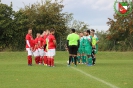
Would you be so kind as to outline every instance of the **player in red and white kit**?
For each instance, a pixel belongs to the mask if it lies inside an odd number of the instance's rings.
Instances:
[[[52,29],[51,28],[50,33],[48,36],[46,40],[47,40],[47,44],[48,52],[47,50],[48,60],[48,66],[54,67],[54,60],[55,52],[56,44],[56,40],[54,36],[55,31],[56,30]]]
[[[38,39],[38,47],[40,58],[39,64],[42,64],[43,66],[43,62],[44,50],[44,42],[43,38],[44,32]]]
[[[43,37],[44,41],[44,65],[46,65],[47,67],[48,61],[47,56],[47,52],[46,45],[47,47],[46,40],[49,34],[49,30],[47,29],[45,32],[45,33]]]
[[[37,32],[36,37],[34,41],[33,54],[35,58],[35,63],[38,64],[39,64],[40,57],[38,47],[38,38],[40,37],[40,33],[38,33]]]
[[[32,31],[31,27],[28,31],[28,33],[25,38],[26,42],[26,50],[28,53],[27,59],[28,61],[28,66],[32,66],[32,50],[33,46],[32,48],[33,44]]]

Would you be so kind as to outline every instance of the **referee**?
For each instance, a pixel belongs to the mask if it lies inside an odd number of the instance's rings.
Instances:
[[[75,29],[71,29],[71,31],[72,33],[67,36],[67,47],[69,51],[69,62],[68,66],[70,66],[70,64],[73,57],[74,59],[75,66],[77,66],[77,53],[79,45],[79,34],[78,36],[75,32]]]

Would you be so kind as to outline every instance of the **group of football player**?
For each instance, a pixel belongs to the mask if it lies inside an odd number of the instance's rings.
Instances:
[[[26,50],[28,53],[27,59],[28,63],[28,66],[32,66],[32,54],[35,58],[35,63],[38,65],[45,65],[50,67],[54,67],[54,60],[55,52],[56,44],[56,40],[54,36],[55,30],[53,29],[48,30],[44,31],[43,32],[42,34],[38,33],[36,34],[36,38],[34,39],[32,35],[32,30],[30,27],[28,30],[28,33],[25,38],[26,42]]]
[[[70,33],[67,37],[67,44],[66,48],[69,52],[69,61],[67,61],[69,67],[71,62],[75,64],[76,67],[77,65],[77,61],[80,65],[80,63],[85,64],[87,64],[89,66],[95,65],[96,59],[96,54],[98,50],[98,44],[99,40],[95,33],[95,30],[94,29],[83,31],[85,32],[76,33],[76,31],[77,30],[73,29],[71,31],[71,35]]]

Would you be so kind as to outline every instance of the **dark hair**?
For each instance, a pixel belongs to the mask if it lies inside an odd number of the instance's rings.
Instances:
[[[86,30],[88,31],[86,32],[90,34],[90,30]]]
[[[27,29],[30,30],[32,30],[32,28]]]
[[[75,33],[75,29],[71,29],[72,33]]]
[[[92,28],[91,31],[95,32],[94,28],[93,30]]]
[[[50,30],[50,33],[55,31],[52,27]]]

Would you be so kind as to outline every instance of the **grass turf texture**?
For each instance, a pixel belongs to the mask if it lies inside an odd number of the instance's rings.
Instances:
[[[95,66],[87,67],[89,66],[79,64],[76,68],[73,64],[69,67],[67,67],[68,53],[66,52],[60,52],[58,51],[56,56],[55,59],[55,66],[57,67],[48,67],[40,65],[35,65],[34,62],[34,58],[33,61],[33,66],[27,66],[27,61],[26,57],[27,53],[25,52],[1,52],[0,55],[0,88],[111,88],[111,87],[90,77],[85,75],[79,71],[75,70],[75,68],[93,76],[97,78],[101,79],[118,87],[119,88],[132,88],[133,86],[133,53],[131,52],[98,52],[97,57],[97,62]]]

